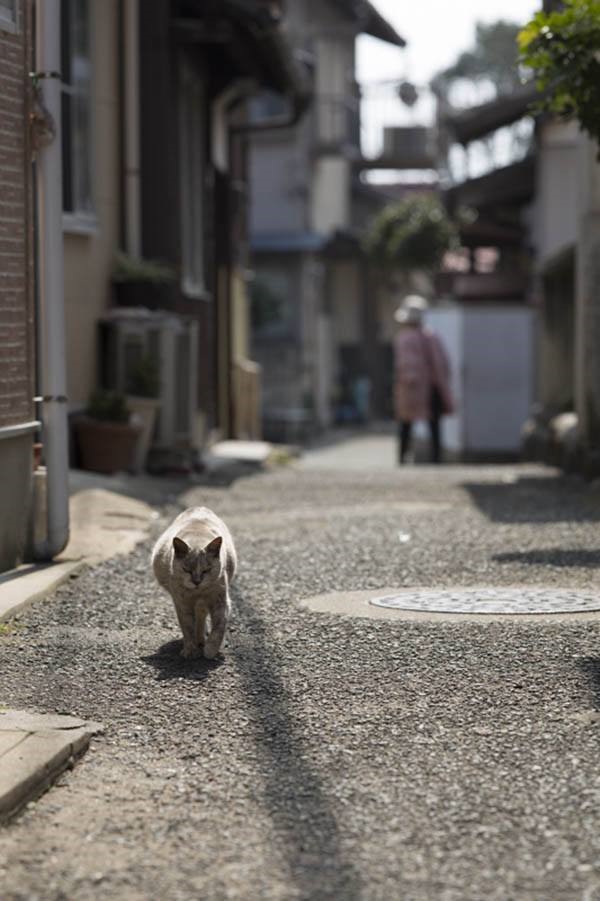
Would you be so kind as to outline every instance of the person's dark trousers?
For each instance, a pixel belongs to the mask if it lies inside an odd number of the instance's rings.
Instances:
[[[429,420],[431,451],[431,461],[435,464],[441,463],[441,448],[440,421],[442,413],[442,400],[438,390],[433,387],[431,397],[431,419]],[[410,421],[400,421],[398,427],[399,457],[399,463],[404,464],[410,452],[412,444],[412,429],[413,423]]]
[[[433,463],[437,464],[441,463],[441,447],[440,424],[442,413],[442,399],[438,389],[433,387],[431,397],[431,418],[429,422],[431,442],[431,458]]]
[[[400,464],[404,464],[411,448],[412,442],[412,421],[400,421],[398,425],[398,432],[399,450],[398,461]]]

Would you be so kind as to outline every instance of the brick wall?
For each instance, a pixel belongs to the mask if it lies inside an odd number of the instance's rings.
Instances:
[[[31,66],[29,0],[19,0],[16,29],[4,29],[0,20],[0,428],[33,420],[33,309],[31,184],[28,118],[29,112],[29,73]]]

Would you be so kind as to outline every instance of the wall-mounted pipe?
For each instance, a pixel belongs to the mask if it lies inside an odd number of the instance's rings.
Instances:
[[[124,155],[125,249],[128,254],[134,257],[142,257],[141,237],[140,134],[139,18],[139,0],[122,0],[123,96],[123,116],[121,125],[124,133]]]
[[[38,248],[39,320],[38,339],[40,412],[47,476],[47,533],[45,539],[35,543],[34,552],[36,559],[49,560],[62,551],[68,542],[69,532],[68,447],[65,346],[64,283],[64,260],[62,210],[62,186],[60,8],[60,0],[37,0],[36,9],[37,46],[36,59],[37,76],[43,104],[53,120],[55,129],[53,140],[39,151],[37,161],[37,194],[39,233]]]

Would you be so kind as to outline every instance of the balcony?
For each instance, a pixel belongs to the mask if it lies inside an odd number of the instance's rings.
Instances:
[[[383,131],[383,142],[380,154],[371,159],[365,158],[360,161],[360,169],[435,170],[436,166],[437,151],[435,134],[433,129],[422,126],[384,126]]]

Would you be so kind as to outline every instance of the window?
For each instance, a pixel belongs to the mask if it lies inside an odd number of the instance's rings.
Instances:
[[[292,288],[290,271],[286,267],[273,265],[262,267],[251,283],[251,320],[253,332],[256,338],[279,338],[288,337],[292,334],[293,324]]]
[[[249,107],[250,109],[250,118],[252,122],[256,122],[272,118],[286,115],[289,111],[289,103],[284,96],[270,91],[265,91],[251,98]]]
[[[198,296],[203,294],[205,289],[204,230],[204,120],[205,102],[202,83],[188,64],[182,64],[180,72],[180,113],[179,117],[180,161],[180,186],[182,289],[187,295]]]
[[[18,22],[18,0],[0,0],[0,28],[12,32],[17,30]]]
[[[62,0],[61,7],[62,95],[63,190],[63,211],[82,219],[92,219],[94,215],[92,183],[92,64],[90,46],[90,15],[89,0]]]

